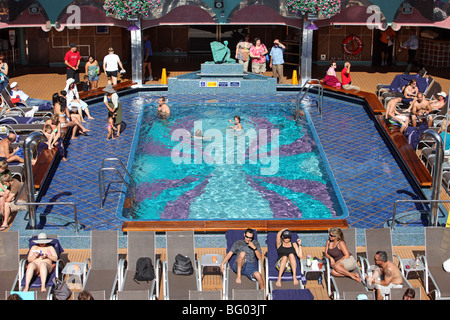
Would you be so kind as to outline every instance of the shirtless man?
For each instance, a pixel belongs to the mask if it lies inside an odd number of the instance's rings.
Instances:
[[[440,110],[445,104],[445,100],[446,96],[447,96],[445,92],[441,92],[437,94],[437,100],[433,100],[429,102],[429,104],[432,110]]]
[[[412,111],[411,120],[413,126],[415,127],[417,126],[417,122],[421,118],[423,117],[428,119],[428,125],[432,127],[432,118],[429,114],[431,110],[431,107],[429,106],[429,102],[426,100],[421,92],[419,92],[416,97],[415,97],[411,103],[411,107]]]
[[[58,257],[56,251],[53,246],[47,244],[51,242],[51,239],[48,239],[45,233],[40,233],[37,239],[33,241],[37,244],[32,246],[30,250],[27,258],[29,263],[27,267],[26,274],[26,283],[23,291],[28,291],[30,283],[34,275],[40,275],[41,279],[41,292],[46,292],[46,284],[48,275],[50,275],[53,269],[52,264],[57,261]]]
[[[164,119],[168,118],[170,115],[170,110],[169,106],[165,103],[165,99],[164,97],[160,97],[158,101],[158,103],[159,103],[157,112],[158,116]]]
[[[395,99],[391,99],[391,101],[389,101],[385,115],[385,119],[391,123],[391,124],[396,125],[400,127],[400,133],[404,133],[409,124],[409,116],[402,114],[396,110],[396,102],[390,103]]]
[[[380,269],[375,270],[372,276],[373,277],[367,276],[366,279],[369,285],[373,283],[375,286],[377,293],[377,300],[383,300],[384,296],[390,294],[390,288],[403,288],[403,279],[400,271],[396,265],[391,261],[387,260],[387,255],[385,251],[377,251],[374,258],[376,266]]]
[[[0,145],[0,161],[4,160],[8,162],[19,162],[23,163],[25,161],[19,156],[14,154],[19,150],[19,147],[16,147],[11,153],[10,150],[10,145],[15,142],[17,137],[14,133],[9,133],[8,137],[5,139],[1,140]]]

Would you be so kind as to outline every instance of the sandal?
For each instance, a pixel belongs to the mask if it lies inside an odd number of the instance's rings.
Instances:
[[[9,227],[7,226],[0,226],[0,231],[3,231],[7,229]]]

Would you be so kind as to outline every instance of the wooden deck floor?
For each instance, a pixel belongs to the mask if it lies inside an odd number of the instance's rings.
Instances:
[[[215,268],[205,269],[205,274],[202,281],[203,290],[207,291],[212,290],[222,290],[221,276]],[[331,300],[327,293],[325,283],[323,286],[318,284],[318,276],[314,277],[314,273],[308,275],[308,281],[306,286],[312,293],[316,300]],[[66,249],[60,258],[65,262],[84,262],[90,255],[90,250],[86,249]],[[401,258],[413,258],[418,254],[424,254],[425,247],[421,246],[412,247],[400,246],[394,246],[393,252]],[[422,300],[430,300],[430,297],[426,295],[422,280],[411,271],[408,279],[413,287],[420,287]],[[225,248],[197,248],[196,253],[198,257],[210,253],[219,254],[225,256],[226,253]],[[321,258],[323,255],[323,247],[303,247],[303,254]],[[165,249],[157,249],[156,253],[162,261],[166,260],[166,253]],[[119,258],[126,258],[126,249],[119,249]],[[364,247],[358,247],[358,254],[366,252]],[[24,249],[20,250],[21,255],[25,255],[27,251]],[[163,299],[163,292],[161,286],[160,291],[160,299]],[[80,287],[73,287],[72,291],[80,291]],[[268,248],[262,247],[263,254],[265,254]]]

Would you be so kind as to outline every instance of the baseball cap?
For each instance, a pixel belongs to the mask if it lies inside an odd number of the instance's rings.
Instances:
[[[70,48],[76,47],[76,44],[75,43],[71,43],[70,46]]]
[[[284,230],[282,234],[282,238],[291,238],[292,236],[292,234],[290,230],[286,229],[287,230]]]
[[[11,89],[17,86],[17,82],[12,82],[14,83],[11,83],[10,87]]]
[[[443,96],[441,97],[446,98],[446,96],[447,96],[445,92],[442,91],[442,92],[437,93],[437,96]]]

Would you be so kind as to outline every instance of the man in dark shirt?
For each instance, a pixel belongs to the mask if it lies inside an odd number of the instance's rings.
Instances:
[[[258,241],[254,240],[254,231],[251,229],[247,229],[244,233],[244,240],[237,240],[232,246],[230,250],[224,259],[221,265],[222,274],[225,270],[225,264],[235,253],[237,256],[237,258],[231,269],[237,274],[236,283],[241,283],[241,275],[243,274],[253,281],[254,280],[258,281],[260,289],[264,289],[264,282],[261,273],[256,269],[255,264],[256,259],[262,260],[263,257],[261,252],[261,248]]]

